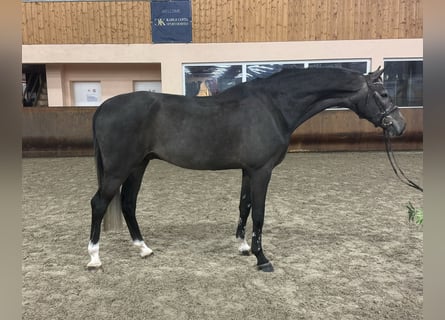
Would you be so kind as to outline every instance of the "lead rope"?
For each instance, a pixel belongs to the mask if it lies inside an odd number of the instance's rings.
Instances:
[[[386,152],[391,165],[396,175],[399,179],[401,181],[405,184],[422,192],[423,192],[423,188],[418,185],[408,178],[406,176],[400,167],[396,160],[394,153],[392,149],[391,142],[389,134],[385,129],[384,131],[386,151]],[[404,179],[399,175],[399,171],[403,177]]]

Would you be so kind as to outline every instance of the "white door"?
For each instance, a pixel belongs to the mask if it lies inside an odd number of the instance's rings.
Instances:
[[[162,92],[161,81],[134,81],[134,91],[142,91],[157,92],[161,93]]]

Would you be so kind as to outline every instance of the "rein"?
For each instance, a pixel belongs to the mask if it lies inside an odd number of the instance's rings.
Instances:
[[[396,159],[393,151],[389,134],[385,129],[384,131],[385,143],[386,151],[389,161],[394,171],[394,172],[401,182],[409,186],[422,192],[423,192],[423,188],[418,185],[408,178],[407,178],[405,174],[400,167]]]
[[[387,109],[384,103],[383,104],[382,98],[378,92],[374,91],[373,95],[376,102],[380,110],[379,118],[377,121],[383,129],[384,133],[385,147],[388,159],[392,167],[394,172],[401,182],[413,188],[423,192],[423,188],[418,185],[408,178],[400,167],[396,159],[392,148],[391,141],[389,133],[386,129],[392,125],[392,121],[388,116],[399,108],[394,104]],[[366,105],[368,104],[368,100],[370,95],[369,90],[366,98]],[[367,88],[369,89],[369,83]]]

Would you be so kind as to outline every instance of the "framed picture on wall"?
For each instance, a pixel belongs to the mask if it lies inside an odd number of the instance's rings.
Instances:
[[[98,106],[102,103],[101,83],[98,81],[87,81],[89,82],[74,81],[72,83],[73,101],[73,105],[81,107],[84,106]]]

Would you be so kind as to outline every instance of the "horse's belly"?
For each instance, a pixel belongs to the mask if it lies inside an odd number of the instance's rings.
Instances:
[[[174,149],[160,150],[155,153],[160,159],[180,167],[189,169],[200,170],[218,170],[242,168],[242,164],[239,160],[239,158],[234,152],[230,153],[230,152],[223,154],[220,152],[213,149],[186,149],[178,148]]]
[[[154,146],[152,151],[161,159],[178,166],[189,169],[208,170],[216,170],[246,168],[257,168],[274,159],[277,153],[281,153],[281,149],[287,148],[287,142],[275,128],[265,124],[261,126],[245,125],[240,124],[235,121],[225,121],[225,124],[204,119],[198,123],[175,125],[174,130],[169,130],[164,126],[157,127],[155,138],[150,145]]]

